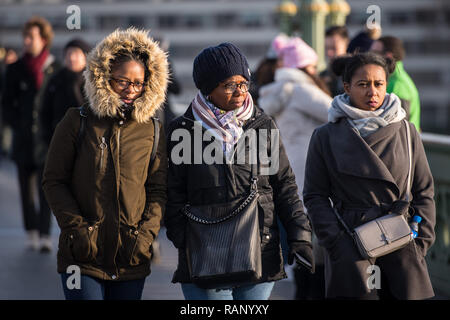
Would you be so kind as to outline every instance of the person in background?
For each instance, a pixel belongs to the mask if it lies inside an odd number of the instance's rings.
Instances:
[[[239,48],[230,43],[223,43],[217,46],[204,48],[194,60],[193,73],[194,82],[199,91],[184,115],[177,118],[171,123],[167,138],[169,159],[167,212],[164,218],[168,237],[178,250],[178,264],[172,282],[181,282],[181,288],[186,299],[207,299],[266,300],[270,297],[275,281],[286,278],[280,244],[280,237],[277,216],[279,216],[287,232],[290,247],[289,260],[292,265],[295,253],[299,253],[314,266],[311,244],[311,231],[309,221],[303,209],[292,169],[281,141],[279,151],[279,169],[273,174],[258,174],[258,190],[262,190],[258,202],[258,214],[261,242],[262,278],[253,282],[243,282],[224,288],[205,289],[193,283],[191,278],[186,243],[186,234],[189,230],[186,218],[182,211],[186,204],[206,206],[210,206],[244,200],[251,184],[250,179],[252,166],[248,160],[244,163],[214,162],[208,165],[202,157],[201,164],[194,163],[190,157],[188,163],[178,163],[171,157],[176,143],[172,135],[181,130],[188,130],[191,137],[195,138],[194,129],[195,121],[200,122],[205,130],[213,130],[215,139],[227,160],[236,155],[233,151],[240,138],[244,136],[248,130],[265,131],[270,142],[273,131],[278,129],[273,120],[258,108],[253,102],[252,96],[248,93],[250,77],[250,72],[247,60]],[[245,147],[249,147],[249,139],[244,139]],[[211,146],[200,143],[201,148],[205,149]],[[258,167],[263,167],[259,158]],[[209,241],[205,238],[200,241]]]
[[[278,68],[282,66],[282,62],[280,58],[280,50],[289,39],[285,34],[281,33],[274,38],[271,43],[269,48],[266,53],[264,57],[259,63],[255,71],[251,75],[251,83],[249,91],[255,101],[258,101],[259,97],[259,90],[261,87],[274,81],[275,71]]]
[[[41,141],[38,145],[39,149],[36,157],[39,165],[43,167],[52,136],[57,125],[69,108],[74,107],[80,107],[88,101],[83,92],[84,81],[83,74],[86,64],[86,57],[91,48],[89,44],[80,39],[73,39],[66,44],[64,48],[64,67],[55,74],[49,81],[44,92],[38,115],[38,133]]]
[[[305,171],[304,200],[316,234],[325,251],[326,298],[367,300],[374,299],[426,299],[434,296],[425,258],[435,239],[436,212],[434,198],[434,184],[420,135],[412,124],[404,120],[406,114],[397,95],[385,92],[389,76],[395,66],[394,62],[377,54],[369,52],[347,57],[337,58],[333,63],[333,71],[343,76],[345,93],[334,98],[329,113],[329,122],[313,131],[309,147]],[[338,211],[350,230],[379,217],[395,212],[410,218],[413,214],[422,217],[418,236],[405,247],[375,259],[366,259],[362,257],[351,235],[347,233],[335,214],[334,210]],[[409,165],[407,125],[410,129],[411,147],[411,201],[406,212],[396,212],[397,201],[406,198]],[[377,266],[378,285],[373,287],[369,285],[372,275],[368,270],[373,265]]]
[[[84,80],[82,74],[86,65],[86,56],[90,50],[90,45],[80,39],[73,39],[66,44],[64,48],[64,60],[63,67],[50,78],[46,86],[38,109],[37,134],[39,141],[36,145],[35,156],[37,164],[40,168],[40,172],[43,172],[46,157],[52,136],[57,125],[67,111],[71,107],[79,107],[87,102],[83,90]],[[49,240],[46,246],[47,251],[52,250],[52,244]]]
[[[372,43],[380,38],[382,33],[382,29],[380,25],[374,22],[370,27],[365,26],[364,30],[359,33],[353,38],[351,40],[348,45],[347,49],[347,53],[351,54],[368,52],[371,48]]]
[[[420,132],[420,115],[421,111],[419,93],[413,81],[404,68],[403,62],[405,55],[405,50],[402,41],[398,38],[391,36],[383,36],[373,43],[370,50],[377,53],[395,60],[396,64],[395,70],[391,75],[386,89],[388,93],[394,93],[401,99],[402,106],[405,110],[407,115],[407,119],[415,125],[416,129]]]
[[[175,72],[172,62],[168,56],[169,70],[169,82],[167,90],[166,100],[163,107],[157,112],[158,116],[161,120],[164,125],[164,129],[167,131],[169,125],[172,120],[176,117],[175,113],[173,109],[173,104],[171,101],[171,95],[178,95],[182,93],[182,86],[180,82],[176,77]],[[157,36],[153,38],[158,42],[161,49],[168,54],[169,53],[170,43],[165,37]],[[157,242],[153,243],[156,247]]]
[[[53,32],[50,23],[42,17],[32,17],[25,25],[23,29],[23,36],[24,54],[18,61],[8,66],[6,71],[4,92],[2,98],[4,120],[12,129],[13,136],[11,156],[17,166],[24,225],[27,235],[27,247],[35,250],[40,248],[41,252],[48,252],[51,248],[50,230],[51,220],[51,213],[41,187],[42,168],[40,167],[36,158],[36,152],[39,148],[37,116],[43,92],[49,78],[57,72],[59,65],[49,51],[53,40]],[[37,181],[38,203],[35,203],[35,195],[33,185],[33,181]]]
[[[283,67],[276,70],[274,82],[260,88],[260,97],[258,102],[262,109],[276,121],[283,139],[288,157],[295,175],[300,194],[302,194],[306,157],[310,137],[315,128],[327,122],[328,118],[328,112],[332,99],[327,87],[316,73],[316,68],[318,57],[315,51],[301,39],[297,37],[292,39],[279,51]],[[324,297],[323,249],[319,245],[313,235],[313,244],[316,267],[316,272],[313,276],[309,271],[303,268],[295,268],[294,273],[297,285],[296,299],[320,299]]]
[[[70,108],[57,126],[51,141],[44,170],[43,189],[61,230],[57,258],[57,270],[60,274],[66,300],[108,300],[125,299],[137,300],[141,298],[146,278],[150,273],[151,257],[151,245],[158,233],[167,198],[167,161],[164,130],[160,125],[158,142],[152,118],[164,102],[168,79],[168,68],[166,55],[148,35],[147,31],[130,28],[126,30],[118,29],[103,39],[88,55],[84,88],[89,101],[82,115],[79,108]],[[79,288],[72,288],[66,284],[70,275],[66,269],[74,265],[79,266],[81,274]],[[83,135],[79,136],[82,116],[85,117]],[[155,157],[151,158],[154,149]]]
[[[325,37],[325,51],[327,62],[327,69],[326,69],[320,73],[320,77],[327,85],[331,93],[332,97],[343,93],[344,91],[342,80],[341,78],[336,76],[330,69],[330,66],[334,58],[345,55],[346,53],[349,42],[349,37],[347,28],[344,26],[331,26],[326,30]]]
[[[16,52],[11,48],[4,47],[6,48],[0,48],[0,102],[3,90],[5,85],[5,75],[6,67],[11,64],[17,61],[18,57]],[[10,132],[10,128],[3,119],[3,109],[1,103],[0,104],[0,160],[5,156],[6,158],[9,154],[10,148],[10,138],[11,134]]]

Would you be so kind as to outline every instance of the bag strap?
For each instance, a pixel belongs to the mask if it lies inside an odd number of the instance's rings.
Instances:
[[[202,224],[208,225],[217,224],[225,221],[230,219],[238,214],[249,205],[257,195],[258,191],[257,184],[258,177],[257,176],[257,170],[258,164],[251,164],[251,178],[250,193],[246,199],[234,210],[229,214],[221,218],[214,220],[207,220],[203,218],[198,217],[193,214],[190,209],[190,205],[188,204],[185,205],[182,211],[185,216],[195,222]]]
[[[406,127],[407,139],[408,152],[409,164],[408,175],[407,180],[406,197],[406,201],[410,201],[411,185],[411,181],[412,161],[412,153],[411,138],[410,127],[408,121],[404,119],[403,121],[404,121]]]
[[[82,141],[85,133],[86,128],[87,116],[88,115],[87,112],[85,105],[83,103],[83,105],[79,107],[80,121],[80,128],[77,137],[76,145],[76,149],[79,150],[81,146]]]
[[[406,129],[407,138],[408,158],[408,166],[409,164],[407,180],[406,195],[406,201],[409,202],[410,200],[411,186],[411,182],[412,160],[412,153],[411,138],[410,127],[408,121],[404,119],[403,122],[405,123]],[[342,225],[347,233],[352,236],[354,235],[354,234],[347,225],[338,212],[337,208],[334,205],[333,209],[334,213],[336,216],[338,220]]]
[[[150,159],[150,165],[151,165],[156,157],[156,154],[158,146],[160,135],[160,125],[159,118],[155,117],[152,117],[152,119],[154,126],[154,139],[151,156]]]
[[[339,222],[344,228],[347,234],[349,234],[353,239],[354,235],[354,232],[352,232],[345,222],[341,216],[338,212],[337,208],[336,207],[332,207],[333,211]]]

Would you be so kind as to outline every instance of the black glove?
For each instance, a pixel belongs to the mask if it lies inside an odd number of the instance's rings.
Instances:
[[[310,269],[297,261],[298,264],[308,269],[311,273],[315,273],[315,269],[314,256],[312,246],[310,242],[303,241],[300,241],[296,242],[291,242],[290,245],[290,250],[288,256],[288,264],[291,265],[294,261],[295,257],[295,253],[297,253],[311,264],[311,269]]]

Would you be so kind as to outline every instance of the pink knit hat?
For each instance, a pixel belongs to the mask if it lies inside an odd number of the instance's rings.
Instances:
[[[278,57],[280,56],[283,49],[289,44],[291,40],[286,34],[282,33],[280,33],[273,39],[271,45],[270,50],[274,52],[276,57]]]
[[[313,48],[312,48],[299,37],[295,37],[290,39],[289,44],[282,48],[281,53],[281,57],[283,60],[283,67],[292,68],[303,68],[309,65],[313,65],[317,63],[318,57],[316,53]]]

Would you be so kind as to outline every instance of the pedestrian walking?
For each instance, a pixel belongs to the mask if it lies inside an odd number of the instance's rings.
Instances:
[[[69,107],[78,107],[87,102],[82,88],[84,83],[82,73],[86,65],[86,56],[90,49],[89,45],[81,39],[74,39],[67,43],[64,49],[64,66],[50,78],[45,88],[40,105],[37,112],[37,138],[39,142],[36,145],[35,157],[37,163],[40,168],[44,167],[49,145],[54,131],[58,123],[63,117]],[[48,238],[43,246],[48,253],[52,248],[52,240]]]
[[[427,268],[425,257],[435,238],[435,210],[433,181],[420,136],[414,126],[403,120],[406,114],[397,95],[386,93],[388,77],[395,67],[393,61],[373,53],[365,53],[334,60],[333,67],[335,74],[343,76],[345,93],[334,98],[329,113],[329,122],[315,130],[311,138],[305,170],[304,200],[316,234],[322,246],[326,249],[325,264],[326,294],[328,298],[376,299],[426,299],[434,295]],[[399,213],[410,219],[413,214],[422,217],[417,237],[406,246],[391,253],[375,258],[365,259],[350,235],[354,228],[390,213]],[[368,280],[376,266],[379,270],[375,277],[380,279],[374,284]],[[411,178],[411,187],[408,193],[408,178]],[[410,192],[413,200],[407,202]]]
[[[1,97],[5,88],[5,75],[6,67],[11,64],[17,61],[18,57],[16,52],[11,48],[5,47],[7,48],[0,47],[0,101],[2,101]],[[1,102],[0,105],[0,162],[3,157],[8,157],[10,149],[11,141],[11,129],[3,119],[3,110]]]
[[[126,30],[117,30],[106,37],[90,52],[85,73],[85,89],[89,102],[85,110],[71,107],[56,128],[48,152],[43,182],[45,193],[61,230],[57,260],[66,299],[140,299],[146,278],[150,273],[151,245],[158,233],[167,197],[166,184],[167,161],[164,131],[152,117],[164,102],[168,76],[167,56],[145,32],[131,28]],[[79,266],[81,273],[80,289],[70,287],[68,266]]]
[[[327,60],[327,68],[319,74],[322,80],[326,83],[331,93],[332,97],[344,93],[342,79],[334,74],[331,69],[331,64],[333,60],[337,57],[341,56],[346,55],[346,51],[349,43],[349,37],[347,28],[344,26],[330,26],[325,33],[325,52]]]
[[[370,50],[377,53],[394,60],[396,65],[395,70],[390,77],[387,89],[387,93],[393,93],[399,97],[407,115],[407,119],[415,125],[416,129],[420,132],[420,117],[421,111],[419,93],[413,81],[405,69],[403,62],[405,55],[405,50],[401,39],[391,36],[384,36],[373,42]]]
[[[283,138],[285,148],[292,167],[300,194],[302,194],[306,159],[310,136],[316,127],[326,123],[328,119],[328,112],[332,99],[325,84],[316,74],[315,67],[318,61],[318,57],[314,50],[300,38],[295,37],[279,53],[284,66],[275,70],[275,82],[261,87],[260,92],[259,105],[266,113],[274,118]],[[324,297],[323,262],[323,256],[322,249],[313,236],[313,244],[315,257],[316,271],[312,276],[309,271],[304,268],[295,268],[294,272],[297,284],[297,290],[296,297],[300,299],[319,299]]]
[[[229,42],[202,50],[194,60],[193,79],[199,91],[184,114],[171,123],[168,135],[169,170],[168,175],[168,201],[165,222],[168,237],[178,250],[178,264],[172,282],[180,282],[185,299],[268,299],[276,280],[286,278],[281,251],[277,215],[286,229],[290,247],[289,260],[293,261],[295,253],[299,253],[314,267],[311,244],[311,230],[309,220],[303,209],[294,176],[281,140],[276,139],[274,143],[279,140],[278,159],[272,159],[279,164],[278,170],[263,172],[264,167],[261,161],[232,161],[238,154],[237,148],[256,151],[250,139],[243,138],[252,131],[258,136],[263,130],[268,141],[278,132],[275,123],[253,103],[249,90],[250,73],[247,59],[237,47]],[[202,147],[196,152],[182,151],[189,156],[184,162],[179,162],[176,155],[180,142],[176,142],[180,132],[188,133],[189,141]],[[233,213],[237,213],[224,224],[209,225],[200,219],[194,222],[191,214],[204,214],[209,222],[215,217],[220,220]],[[214,137],[209,145],[201,136],[197,142],[195,131],[200,122],[203,134],[211,133]],[[194,161],[195,154],[204,154],[213,147],[217,156],[213,162],[205,157],[199,161]],[[257,148],[259,154],[272,150],[267,143]],[[230,236],[221,237],[222,233],[214,234],[210,231],[214,226]],[[237,269],[241,265],[246,265],[250,258],[248,273]],[[234,223],[243,223],[236,226],[230,231],[226,228]],[[238,243],[236,249],[230,249],[234,241]],[[202,277],[208,270],[214,275]],[[238,247],[252,246],[247,251]],[[252,197],[257,190],[259,197]],[[247,229],[249,220],[253,224]],[[219,273],[223,270],[233,273]]]
[[[83,92],[84,81],[83,76],[83,72],[86,66],[86,57],[91,49],[90,45],[83,40],[76,38],[68,42],[64,48],[64,67],[55,74],[49,81],[44,93],[38,117],[39,121],[39,132],[43,141],[44,150],[42,150],[41,161],[45,162],[45,157],[54,131],[57,125],[70,107],[79,107],[88,102]]]
[[[48,80],[58,69],[59,65],[54,56],[50,52],[53,36],[52,28],[49,22],[41,17],[32,17],[25,25],[23,29],[23,35],[24,55],[16,62],[7,67],[5,78],[5,87],[2,98],[4,121],[12,128],[13,138],[11,150],[11,157],[17,166],[24,225],[27,235],[27,247],[45,252],[49,251],[51,244],[50,234],[51,214],[41,187],[42,167],[37,158],[40,140],[38,136],[37,115],[44,89]],[[33,184],[37,180],[37,190]],[[37,191],[39,197],[34,197]],[[35,204],[35,198],[40,200]]]

